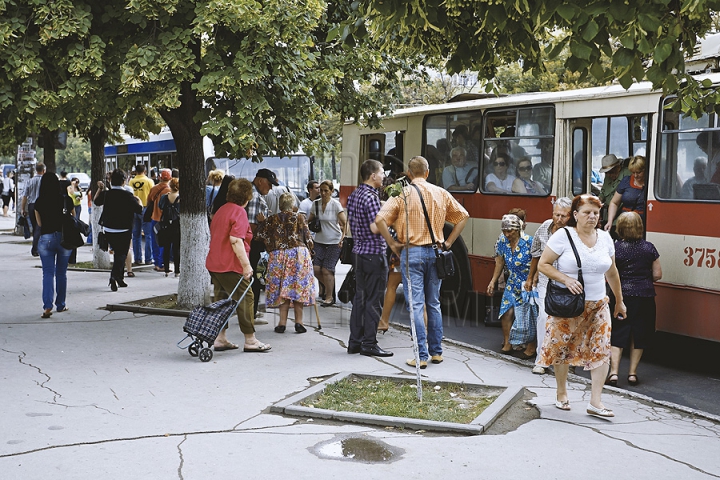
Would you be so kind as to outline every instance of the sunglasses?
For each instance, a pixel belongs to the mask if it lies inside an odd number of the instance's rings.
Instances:
[[[527,166],[525,167],[518,167],[517,170],[520,171],[530,171],[532,170],[532,166]]]
[[[496,166],[506,166],[506,163],[504,162],[500,163],[502,162],[494,162],[493,165]]]

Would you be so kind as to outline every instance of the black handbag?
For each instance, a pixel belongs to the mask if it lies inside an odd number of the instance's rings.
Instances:
[[[98,248],[103,251],[107,252],[109,248],[109,243],[106,235],[104,231],[100,230],[102,231],[98,232],[97,239]]]
[[[351,267],[346,276],[338,292],[337,297],[342,303],[349,303],[353,301],[356,291],[356,277],[354,267]]]
[[[579,294],[574,294],[567,288],[558,286],[551,279],[548,282],[545,299],[545,310],[547,314],[555,317],[566,318],[572,318],[580,316],[583,312],[585,308],[585,296],[584,283],[582,275],[581,261],[574,243],[566,227],[564,228],[575,256],[578,268],[578,280],[583,287],[583,291]]]
[[[308,225],[309,230],[315,233],[316,233],[320,232],[322,228],[319,217],[319,202],[318,204],[316,200],[315,207],[315,215],[312,221],[309,222]]]
[[[343,244],[341,248],[340,257],[340,262],[343,264],[353,264],[353,255],[354,241],[352,237],[344,237]]]
[[[60,243],[63,248],[71,250],[83,246],[85,242],[81,234],[83,231],[87,233],[88,225],[69,214],[64,214],[63,217],[61,227],[61,241]]]
[[[438,278],[442,280],[447,277],[454,276],[455,270],[454,257],[452,251],[443,251],[439,250],[435,238],[426,207],[422,196],[420,190],[416,185],[412,184],[419,194],[421,203],[426,221],[430,234],[433,247],[436,257],[436,267]]]

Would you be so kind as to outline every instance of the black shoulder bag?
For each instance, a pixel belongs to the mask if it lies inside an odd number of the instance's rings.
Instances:
[[[418,192],[426,221],[430,234],[432,242],[432,246],[435,252],[436,258],[436,267],[438,278],[441,279],[454,275],[455,273],[454,259],[452,251],[439,251],[427,210],[420,190],[417,185],[411,184]]]
[[[315,215],[312,221],[309,222],[308,225],[309,230],[316,233],[320,232],[322,228],[319,217],[319,201],[315,201]]]
[[[583,312],[585,308],[585,296],[584,283],[582,275],[581,261],[574,243],[567,228],[563,228],[566,233],[576,259],[578,268],[578,280],[583,287],[583,291],[579,294],[574,294],[567,288],[558,286],[551,280],[548,281],[545,299],[545,310],[547,314],[555,317],[568,318],[574,318],[580,316]]]

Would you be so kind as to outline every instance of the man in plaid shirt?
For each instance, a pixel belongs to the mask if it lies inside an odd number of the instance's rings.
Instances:
[[[394,354],[378,347],[376,335],[388,276],[388,267],[385,253],[387,246],[375,224],[375,218],[381,207],[378,190],[382,186],[384,177],[383,165],[375,160],[367,160],[361,165],[360,172],[362,183],[348,198],[347,210],[349,215],[352,236],[354,241],[353,258],[356,280],[356,289],[350,321],[350,335],[347,352],[351,354],[358,353],[368,356],[388,357]]]
[[[377,228],[395,253],[399,255],[401,272],[408,302],[411,306],[416,329],[420,363],[420,368],[426,368],[429,357],[434,365],[443,362],[441,344],[443,332],[442,317],[440,306],[440,291],[441,281],[437,276],[435,248],[448,250],[461,233],[469,217],[468,213],[446,189],[431,184],[426,181],[429,173],[428,161],[423,157],[418,156],[411,159],[408,164],[408,174],[412,181],[412,185],[404,188],[403,195],[390,198],[381,209],[376,218]],[[418,192],[415,187],[420,190],[427,210],[436,245],[433,243]],[[445,239],[443,229],[446,221],[454,225],[450,234]],[[394,225],[398,235],[398,240],[394,240],[388,230],[388,225]],[[427,310],[428,322],[427,333],[424,325],[423,310],[425,306]],[[406,362],[410,366],[416,366],[414,357]],[[407,203],[408,219],[406,222],[405,207]],[[408,276],[412,284],[412,289],[408,288]]]
[[[269,214],[269,210],[265,197],[271,189],[279,184],[275,173],[268,169],[259,169],[253,181],[254,188],[253,197],[245,207],[250,225],[253,235],[255,234],[258,224],[265,220]],[[261,257],[261,253],[266,249],[263,241],[251,240],[251,248],[249,256],[249,260],[253,270],[256,271]],[[265,321],[258,322],[258,309],[261,286],[259,281],[252,282],[252,289],[254,296],[254,312],[255,324],[268,323]]]

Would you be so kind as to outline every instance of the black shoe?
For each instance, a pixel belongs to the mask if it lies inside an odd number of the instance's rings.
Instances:
[[[368,348],[361,348],[360,353],[362,355],[368,356],[387,357],[393,356],[393,352],[386,351],[376,345],[372,346],[374,347]]]
[[[361,346],[356,346],[352,347],[348,347],[347,349],[347,353],[350,354],[357,354],[361,352]]]
[[[127,283],[123,282],[125,281],[121,279],[117,279],[119,280],[116,280],[118,287],[124,288],[128,286]]]
[[[294,327],[297,334],[298,333],[306,333],[307,331],[307,330],[304,326],[304,325],[297,323],[296,322]]]
[[[109,285],[112,291],[114,292],[118,290],[118,288],[117,284],[115,280],[111,278],[109,282]]]
[[[284,333],[286,329],[286,326],[284,325],[279,325],[274,328],[275,333]]]

